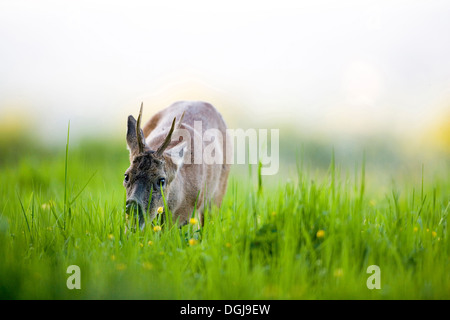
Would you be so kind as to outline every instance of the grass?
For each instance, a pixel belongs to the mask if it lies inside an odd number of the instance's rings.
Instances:
[[[124,211],[125,193],[122,185],[123,173],[128,166],[128,153],[122,145],[86,142],[69,148],[68,139],[66,149],[52,152],[31,147],[20,150],[4,148],[0,164],[0,298],[5,299],[450,299],[450,245],[448,235],[450,183],[447,170],[441,170],[431,177],[426,176],[426,168],[419,168],[420,179],[404,178],[392,182],[387,192],[373,181],[378,172],[370,172],[362,157],[351,174],[340,166],[333,151],[326,174],[316,173],[302,161],[289,167],[289,177],[261,177],[257,171],[233,169],[222,208],[214,208],[207,214],[204,228],[200,230],[195,226],[153,228],[150,224],[141,232],[128,232]],[[69,265],[78,265],[81,271],[81,289],[69,290],[66,285]],[[372,265],[380,266],[381,289],[369,290],[366,285],[368,277],[367,268]]]

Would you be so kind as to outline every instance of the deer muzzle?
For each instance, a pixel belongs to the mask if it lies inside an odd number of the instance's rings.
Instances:
[[[144,223],[144,219],[142,206],[137,200],[133,199],[128,199],[126,202],[126,213],[131,217],[133,226],[135,225],[137,219],[138,219],[140,228],[143,228]]]

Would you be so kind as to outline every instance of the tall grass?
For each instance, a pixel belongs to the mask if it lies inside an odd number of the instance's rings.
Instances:
[[[22,157],[2,164],[0,174],[0,298],[13,299],[272,299],[449,299],[450,293],[448,222],[450,183],[447,168],[442,169],[439,176],[431,178],[426,175],[426,168],[420,168],[421,180],[395,180],[387,193],[368,192],[377,188],[371,184],[373,173],[366,170],[364,156],[357,162],[353,173],[341,167],[333,152],[328,170],[324,175],[314,172],[300,157],[288,177],[263,177],[258,166],[256,176],[252,178],[252,170],[233,169],[223,206],[207,212],[203,229],[191,224],[181,227],[167,225],[157,232],[153,228],[160,220],[147,223],[145,229],[131,232],[127,225],[124,209],[123,173],[128,165],[127,151],[122,147],[86,143],[69,149],[69,140],[63,153],[25,153]],[[79,265],[81,272],[81,290],[69,290],[66,286],[68,265]],[[369,265],[379,265],[381,272],[381,289],[368,289],[366,285]]]

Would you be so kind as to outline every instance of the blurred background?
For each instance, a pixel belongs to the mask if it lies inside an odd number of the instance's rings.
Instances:
[[[24,139],[51,146],[64,146],[69,120],[72,143],[76,144],[85,139],[97,139],[125,144],[126,116],[138,114],[140,102],[144,101],[144,118],[178,100],[205,100],[217,107],[231,128],[280,128],[281,160],[294,161],[299,151],[311,157],[312,164],[327,165],[334,147],[338,161],[353,163],[361,160],[364,150],[367,160],[382,166],[395,163],[437,161],[448,165],[450,154],[450,3],[446,1],[228,1],[221,3],[203,0],[185,1],[47,1],[1,0],[0,5],[0,132],[1,148],[11,147],[11,140],[23,143]]]

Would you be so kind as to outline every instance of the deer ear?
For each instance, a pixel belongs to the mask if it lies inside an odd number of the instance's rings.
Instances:
[[[185,156],[187,156],[187,142],[183,142],[164,152],[163,155],[166,161],[172,165],[177,173],[180,170],[184,163]]]
[[[126,139],[128,148],[130,152],[130,157],[138,154],[140,150],[139,145],[138,138],[141,141],[142,145],[145,145],[145,140],[144,138],[142,129],[136,130],[137,121],[136,120],[131,114],[128,118],[127,129]],[[139,136],[137,136],[137,131],[139,134]]]

